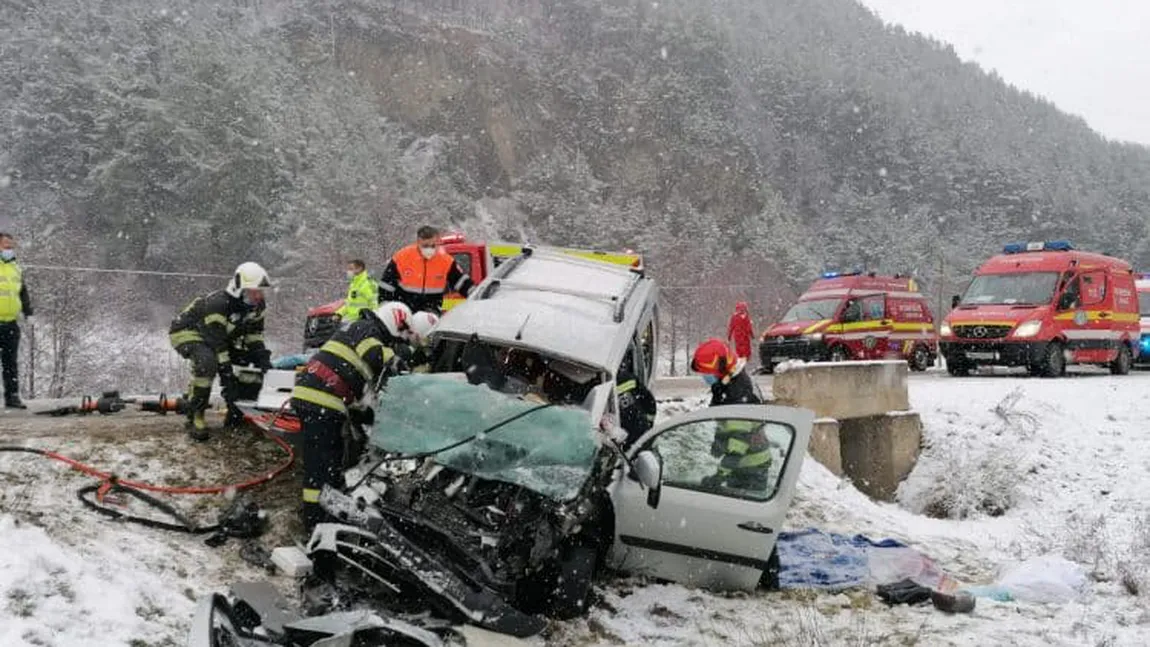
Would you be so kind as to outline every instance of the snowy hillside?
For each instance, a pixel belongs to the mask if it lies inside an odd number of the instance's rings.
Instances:
[[[1150,617],[1145,610],[1150,540],[1143,494],[1150,483],[1150,439],[1144,428],[1150,416],[1150,373],[1129,376],[1081,375],[1052,381],[1011,377],[950,378],[931,374],[910,381],[912,405],[924,415],[926,445],[920,463],[900,493],[901,504],[875,504],[811,460],[806,463],[788,526],[896,538],[925,553],[963,584],[987,584],[1028,558],[1054,553],[1079,563],[1089,575],[1088,589],[1074,602],[1047,605],[980,599],[972,615],[948,616],[928,606],[887,608],[865,590],[818,594],[801,591],[725,596],[626,579],[604,579],[601,600],[587,619],[554,626],[548,645],[746,645],[772,643],[811,645],[901,644],[906,645],[1143,645]],[[214,550],[197,539],[108,522],[81,508],[72,491],[89,480],[56,464],[19,454],[0,454],[0,630],[0,645],[162,645],[182,643],[195,597],[242,578],[263,576],[238,558],[238,542]],[[252,464],[231,466],[238,473],[256,473],[277,461],[275,450],[241,437],[187,449],[175,419],[125,417],[89,420],[22,420],[0,440],[52,448],[133,474],[168,480],[219,478],[220,452],[254,451]],[[289,541],[293,487],[284,482],[259,495],[273,507],[271,543]],[[939,520],[911,513],[909,508],[966,517]],[[680,410],[697,402],[666,404],[664,410]]]

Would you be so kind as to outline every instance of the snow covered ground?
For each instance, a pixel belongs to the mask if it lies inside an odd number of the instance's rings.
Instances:
[[[911,402],[924,418],[926,448],[895,504],[876,504],[812,460],[807,460],[788,526],[899,539],[924,552],[963,583],[984,584],[1030,557],[1056,553],[1082,565],[1091,576],[1086,591],[1072,603],[1046,604],[981,600],[972,615],[946,615],[930,607],[885,607],[869,592],[822,593],[790,592],[726,596],[627,579],[603,581],[601,601],[586,619],[555,626],[545,642],[560,645],[873,645],[1145,645],[1150,634],[1150,516],[1144,493],[1150,485],[1150,372],[1122,377],[1094,374],[1051,380],[1010,376],[988,376],[957,379],[936,374],[910,380]],[[18,454],[0,454],[0,645],[181,645],[195,597],[236,579],[262,576],[237,558],[237,541],[213,550],[194,538],[108,522],[81,508],[72,491],[89,480],[57,464]],[[277,462],[274,451],[237,438],[187,449],[175,418],[13,421],[0,416],[0,444],[19,442],[58,449],[129,474],[173,480],[216,477],[225,458],[250,450],[256,457],[232,469],[235,475],[255,473]],[[259,495],[281,506],[272,540],[285,541],[290,527],[289,497],[272,492]],[[696,405],[691,401],[666,405],[667,411]]]

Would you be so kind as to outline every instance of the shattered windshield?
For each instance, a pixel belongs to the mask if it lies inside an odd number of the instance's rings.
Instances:
[[[1028,272],[1020,273],[982,275],[975,277],[961,301],[961,305],[1043,305],[1051,302],[1059,275],[1054,272]]]
[[[553,406],[544,408],[537,402],[501,393],[441,374],[414,374],[391,378],[376,407],[377,416],[370,442],[386,451],[409,455],[422,454],[455,444],[479,433],[479,438],[435,455],[434,460],[444,466],[482,478],[515,484],[556,500],[565,501],[575,497],[590,474],[598,448],[588,411],[582,408]],[[491,429],[500,423],[512,419],[507,424]]]
[[[1145,317],[1150,316],[1150,292],[1139,292],[1139,309],[1141,316]]]
[[[832,319],[842,300],[836,297],[835,299],[819,299],[799,302],[790,308],[783,317],[781,321],[785,323],[800,321],[810,321],[826,319]]]

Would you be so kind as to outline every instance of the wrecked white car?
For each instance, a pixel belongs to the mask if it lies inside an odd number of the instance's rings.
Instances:
[[[596,574],[606,567],[673,581],[723,589],[754,589],[767,574],[776,537],[790,504],[810,434],[813,412],[785,407],[746,405],[707,408],[662,422],[628,447],[619,420],[614,378],[624,361],[643,382],[650,379],[655,349],[655,284],[627,270],[575,259],[539,255],[508,263],[442,320],[433,337],[433,373],[394,377],[380,395],[364,461],[348,472],[345,490],[324,489],[319,502],[337,522],[317,526],[306,548],[315,570],[303,585],[308,616],[370,610],[413,625],[429,611],[437,617],[523,638],[541,632],[547,616],[566,618],[585,612]],[[759,491],[731,488],[714,478],[721,458],[711,453],[717,426],[734,420],[754,426],[774,450]],[[267,627],[252,619],[238,632],[246,638]],[[557,275],[580,289],[554,288]],[[308,645],[321,643],[291,642],[281,633],[274,644]],[[536,278],[550,276],[547,289]]]

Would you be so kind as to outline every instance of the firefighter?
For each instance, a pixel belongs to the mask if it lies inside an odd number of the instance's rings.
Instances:
[[[466,298],[472,286],[472,279],[462,269],[452,256],[439,246],[439,231],[433,227],[425,226],[417,231],[417,242],[397,251],[384,270],[379,287],[384,293],[380,296],[404,302],[413,312],[420,311],[442,312],[443,296],[449,292],[459,292]]]
[[[653,427],[657,411],[657,403],[652,393],[640,383],[630,368],[630,362],[625,360],[616,377],[616,390],[620,413],[620,422],[627,435],[625,446],[630,446]]]
[[[7,409],[26,409],[19,395],[18,366],[18,351],[21,333],[18,321],[19,317],[22,313],[27,323],[33,315],[33,311],[27,287],[23,281],[23,270],[16,261],[14,237],[7,233],[0,233],[0,370],[3,374],[4,401]]]
[[[762,492],[767,489],[771,456],[767,439],[759,424],[750,421],[726,420],[718,424],[712,447],[712,455],[721,459],[717,472],[704,480],[703,484],[712,487],[725,487]],[[722,340],[711,338],[702,343],[694,352],[691,366],[692,370],[703,375],[703,379],[711,386],[712,395],[710,406],[741,404],[761,404],[752,377],[744,370],[745,365]]]
[[[744,300],[736,303],[735,310],[729,321],[727,339],[728,343],[733,343],[736,356],[741,360],[748,361],[751,356],[751,340],[753,336],[753,324],[748,311],[748,305]]]
[[[407,344],[411,338],[409,327],[411,313],[405,304],[390,302],[373,311],[361,310],[361,318],[347,328],[339,331],[314,354],[296,380],[291,403],[300,420],[303,442],[304,477],[302,490],[301,519],[308,529],[323,521],[326,515],[318,504],[320,492],[325,484],[335,487],[342,487],[343,429],[348,420],[357,424],[373,424],[374,414],[363,400],[371,398],[395,371],[395,347]]]
[[[222,394],[229,407],[229,422],[235,425],[243,418],[233,404],[236,400],[258,394],[263,372],[271,368],[270,353],[264,344],[265,289],[271,286],[267,272],[257,263],[247,262],[238,266],[225,288],[196,298],[177,315],[170,326],[170,342],[180,355],[191,362],[192,378],[188,394],[188,431],[193,440],[204,442],[209,436],[205,419],[213,379],[219,374]],[[254,377],[245,377],[242,387],[233,366],[243,366],[241,362],[253,365],[262,372]]]
[[[408,327],[409,331],[409,345],[412,350],[411,356],[404,359],[407,368],[413,372],[427,372],[430,368],[430,354],[428,348],[429,335],[434,327],[438,324],[439,318],[435,313],[423,311],[413,313]]]
[[[348,293],[344,303],[336,313],[337,318],[343,323],[351,323],[359,319],[361,310],[375,310],[378,306],[378,285],[367,273],[364,261],[356,259],[349,262],[346,274],[349,281]]]

